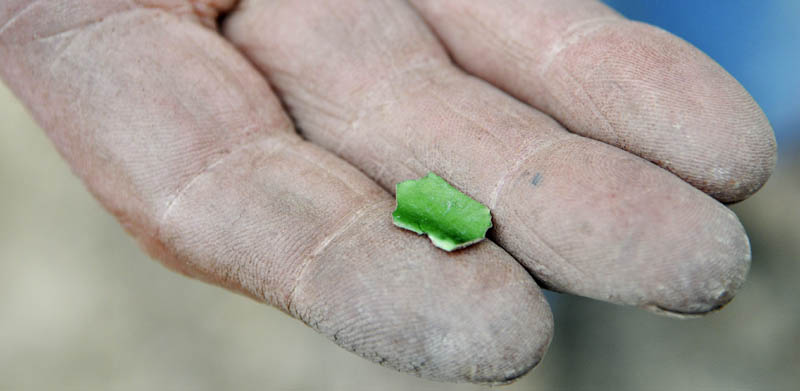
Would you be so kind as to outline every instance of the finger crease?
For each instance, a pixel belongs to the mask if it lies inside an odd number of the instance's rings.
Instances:
[[[18,19],[27,13],[35,6],[41,2],[41,0],[36,0],[31,2],[18,11],[8,19],[6,21],[0,28],[0,37],[2,37],[3,32],[5,32],[9,27],[13,26]]]
[[[334,171],[330,169],[327,165],[323,164],[318,160],[310,159],[302,153],[297,153],[297,151],[290,151],[298,158],[302,159],[318,168],[323,171],[330,176],[337,179],[337,180],[351,191],[356,194],[360,196],[364,196],[365,192],[361,189],[352,185],[349,181],[343,178]]]
[[[544,254],[536,254],[540,257],[533,257],[531,263],[537,266],[538,269],[533,271],[537,278],[542,278],[544,274],[549,277],[554,274],[542,263],[537,261],[537,259],[546,259],[551,258],[560,261],[559,263],[572,269],[574,274],[584,277],[573,281],[591,281],[596,280],[596,277],[590,276],[583,270],[576,266],[552,246],[548,241],[544,240],[530,224],[530,220],[520,215],[517,211],[516,215],[522,223],[520,224],[528,233],[530,237],[540,244],[543,249],[550,253],[550,257],[542,256]],[[545,280],[549,285],[553,281]],[[578,288],[573,286],[572,289]]]
[[[620,135],[616,128],[603,110],[601,110],[594,97],[586,91],[582,84],[578,80],[569,70],[564,69],[564,74],[572,83],[575,88],[578,92],[577,101],[584,100],[579,98],[585,98],[589,105],[589,109],[592,113],[594,118],[600,122],[596,127],[601,128],[604,132],[604,136],[602,137],[602,141],[611,145],[617,145],[620,140],[611,140],[610,137],[619,138]],[[567,107],[571,104],[569,103],[564,106]],[[551,95],[556,96],[556,94],[552,94]]]
[[[64,29],[42,35],[34,34],[32,41],[35,42],[56,39],[69,34],[74,34],[92,27],[96,27],[111,19],[124,16],[132,12],[137,11],[137,9],[125,9],[102,17],[97,19],[88,20],[68,27]]]
[[[515,64],[523,64],[527,63],[527,59],[524,53],[531,53],[535,52],[534,48],[517,40],[509,39],[504,35],[504,31],[493,28],[483,20],[485,19],[471,10],[465,10],[463,14],[470,19],[469,27],[471,30],[475,26],[479,26],[484,38],[490,41],[491,47],[498,47],[503,49],[503,53],[510,57]]]
[[[306,273],[311,263],[319,258],[330,245],[338,238],[352,227],[367,213],[385,204],[395,202],[389,198],[385,200],[371,203],[367,203],[363,206],[348,213],[336,222],[334,225],[339,227],[327,235],[311,250],[300,268],[296,278],[295,283],[291,290],[287,295],[286,302],[286,308],[290,314],[300,319],[304,319],[295,307],[295,297]]]
[[[562,37],[553,43],[544,55],[539,72],[540,76],[544,76],[548,71],[555,59],[565,50],[597,32],[602,28],[608,25],[625,21],[616,16],[608,16],[604,17],[593,18],[575,23],[569,26]]]
[[[490,210],[495,208],[498,202],[506,183],[508,182],[508,178],[512,177],[520,170],[524,163],[546,151],[567,143],[572,142],[572,138],[567,134],[562,137],[553,139],[543,143],[532,142],[527,144],[519,154],[519,157],[503,175],[495,186],[490,198],[489,206]]]
[[[219,156],[193,175],[171,196],[164,210],[157,221],[155,237],[160,238],[161,231],[164,224],[173,209],[179,202],[186,193],[200,178],[209,173],[216,167],[242,151],[249,149],[262,148],[266,145],[266,154],[273,154],[293,141],[286,133],[273,133],[272,134],[264,135],[255,140],[249,139],[223,151],[218,152]]]

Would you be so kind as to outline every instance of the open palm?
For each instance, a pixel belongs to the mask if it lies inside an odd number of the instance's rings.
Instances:
[[[505,382],[524,374],[542,358],[552,337],[552,316],[539,287],[680,315],[702,314],[726,304],[745,280],[750,261],[749,241],[736,217],[721,203],[742,200],[761,188],[775,164],[775,143],[771,128],[758,106],[734,79],[701,52],[663,30],[626,20],[595,0],[411,0],[245,0],[235,5],[233,0],[5,0],[0,7],[0,74],[27,106],[95,196],[153,256],[177,271],[265,301],[300,319],[345,348],[394,369],[444,381]],[[495,225],[491,240],[451,254],[438,250],[423,238],[391,225],[394,183],[435,172],[492,210]]]

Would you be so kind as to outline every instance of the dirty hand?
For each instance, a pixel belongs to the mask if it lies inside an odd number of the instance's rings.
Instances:
[[[552,337],[552,316],[536,282],[551,289],[674,314],[701,314],[725,305],[744,281],[750,261],[749,241],[736,217],[720,203],[745,199],[766,181],[775,162],[775,143],[770,126],[758,106],[733,78],[700,51],[662,30],[626,20],[594,0],[415,0],[240,1],[138,0],[5,0],[0,7],[0,75],[24,102],[92,193],[152,255],[175,270],[269,303],[302,320],[348,350],[395,369],[445,381],[504,382],[524,374],[541,359]],[[433,171],[493,210],[492,240],[452,253],[440,251],[424,238],[391,225],[394,184]]]

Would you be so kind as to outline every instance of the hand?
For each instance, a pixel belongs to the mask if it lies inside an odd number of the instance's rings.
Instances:
[[[269,303],[298,318],[347,349],[392,368],[446,381],[505,382],[524,374],[541,359],[552,337],[552,315],[532,276],[547,288],[674,314],[701,314],[725,305],[744,281],[750,262],[750,247],[739,221],[722,203],[745,199],[766,181],[775,163],[775,142],[767,119],[745,91],[715,63],[685,42],[653,27],[627,21],[599,3],[586,0],[419,1],[357,0],[301,1],[210,1],[8,1],[0,7],[0,74],[24,102],[90,190],[152,254],[170,268]],[[436,249],[425,239],[391,225],[394,183],[433,171],[493,210],[493,240],[451,254]],[[218,30],[215,21],[220,12],[229,12]]]

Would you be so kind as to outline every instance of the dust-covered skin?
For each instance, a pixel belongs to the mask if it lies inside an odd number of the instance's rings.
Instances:
[[[774,139],[762,113],[739,85],[699,51],[663,32],[625,22],[599,3],[540,1],[528,8],[512,2],[413,2],[374,0],[287,1],[203,1],[47,1],[9,0],[0,5],[0,75],[26,105],[94,195],[152,255],[172,269],[267,302],[300,319],[345,348],[383,365],[437,380],[505,383],[525,373],[540,361],[552,337],[552,315],[529,271],[553,289],[674,314],[700,314],[720,307],[731,299],[746,277],[750,259],[748,241],[736,217],[715,199],[639,156],[650,159],[722,201],[740,200],[762,186],[774,164]],[[391,225],[393,185],[431,170],[493,210],[494,240],[450,254],[436,249],[424,238]],[[662,89],[676,74],[694,76],[691,85],[676,92]],[[616,62],[606,61],[609,50],[632,45],[642,50],[615,52]],[[229,12],[220,31],[215,28],[219,12]],[[460,66],[477,76],[468,75],[449,60],[448,51]],[[645,61],[647,73],[630,68]],[[528,35],[542,42],[517,43]],[[601,63],[591,74],[584,64]],[[532,105],[526,105],[506,94],[503,89]]]
[[[739,201],[753,194],[766,182],[776,163],[776,145],[771,126],[762,111],[745,90],[723,69],[706,55],[677,37],[653,26],[629,21],[598,1],[580,0],[508,0],[486,1],[452,0],[410,0],[445,44],[458,65],[548,114],[576,133],[620,147],[658,164],[723,202]]]

